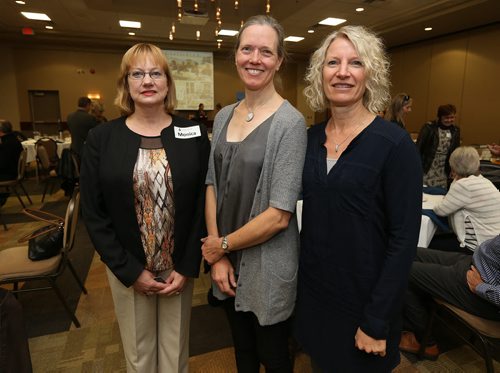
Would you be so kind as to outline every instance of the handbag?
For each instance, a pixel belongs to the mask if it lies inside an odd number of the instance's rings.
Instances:
[[[64,226],[64,220],[58,216],[44,211],[32,209],[24,209],[23,213],[36,220],[44,222],[48,224],[20,238],[18,241],[20,243],[28,241],[28,259],[35,261],[42,260],[50,258],[59,254],[63,246]]]

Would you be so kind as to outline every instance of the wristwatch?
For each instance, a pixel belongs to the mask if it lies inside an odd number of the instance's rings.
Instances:
[[[222,240],[221,247],[223,250],[225,254],[229,254],[230,252],[228,243],[227,238],[227,236],[223,236]]]

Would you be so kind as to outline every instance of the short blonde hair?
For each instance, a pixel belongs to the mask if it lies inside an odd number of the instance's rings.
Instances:
[[[478,153],[476,149],[472,147],[468,146],[460,146],[454,150],[450,156],[449,161],[451,169],[460,177],[466,177],[479,174],[480,162],[480,158]]]
[[[120,71],[117,86],[117,95],[114,102],[116,106],[120,109],[122,115],[129,115],[135,112],[135,105],[130,95],[127,77],[131,66],[134,61],[140,58],[149,57],[162,68],[166,75],[168,91],[164,104],[165,110],[168,114],[173,112],[177,104],[175,85],[171,74],[165,54],[155,45],[147,43],[140,43],[131,47],[124,55],[121,62]]]
[[[345,38],[353,44],[363,63],[366,73],[366,89],[363,98],[363,105],[371,112],[375,114],[380,111],[384,110],[389,100],[389,71],[390,65],[389,60],[385,52],[382,40],[371,31],[362,26],[345,26],[333,32],[325,38],[320,47],[313,54],[307,71],[305,79],[308,85],[304,90],[304,94],[310,107],[315,111],[322,111],[329,107],[329,102],[324,92],[323,85],[323,69],[327,51],[330,45],[336,38],[341,37]]]

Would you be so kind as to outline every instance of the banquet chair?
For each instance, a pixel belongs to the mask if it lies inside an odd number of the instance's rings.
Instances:
[[[27,153],[24,149],[20,154],[18,161],[18,171],[17,178],[12,180],[0,181],[0,188],[5,188],[9,192],[14,192],[24,209],[26,207],[17,189],[18,185],[22,189],[30,204],[32,204],[32,201],[23,184],[23,180],[25,175],[26,159]]]
[[[442,317],[438,311],[442,310],[449,317],[455,320],[464,327],[471,333],[471,337],[468,338],[455,328],[450,328],[466,343],[474,349],[477,353],[483,357],[487,373],[494,373],[494,368],[490,348],[499,342],[500,336],[500,321],[487,320],[469,313],[457,307],[439,299],[435,298],[431,309],[431,313],[425,333],[424,339],[421,344],[421,348],[418,354],[419,359],[423,359],[425,351],[425,347],[430,336],[433,323],[436,317],[447,324],[447,319]]]
[[[61,181],[56,172],[59,162],[59,158],[57,152],[57,143],[53,139],[44,137],[38,140],[35,145],[38,173],[39,176],[43,176],[44,178],[43,182],[45,184],[41,201],[43,203],[50,185],[50,194],[53,194],[55,186]]]
[[[494,184],[497,189],[500,189],[500,166],[499,164],[495,164],[487,161],[481,161],[480,166],[480,172],[482,176],[488,179]]]
[[[33,261],[28,258],[28,246],[19,246],[5,249],[0,251],[0,285],[5,284],[13,284],[13,294],[28,292],[53,289],[59,299],[76,327],[80,327],[80,323],[73,312],[68,305],[56,282],[59,276],[68,268],[84,294],[88,293],[82,281],[77,274],[70,259],[69,255],[74,245],[75,239],[75,233],[78,221],[80,197],[79,190],[75,188],[75,191],[67,206],[65,217],[63,243],[63,247],[60,253],[53,257],[46,259],[37,261]],[[19,283],[26,282],[44,280],[49,285],[30,288],[19,288]]]

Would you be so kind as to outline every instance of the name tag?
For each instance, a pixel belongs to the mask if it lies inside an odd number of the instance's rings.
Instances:
[[[183,127],[178,127],[174,126],[174,129],[175,137],[181,139],[189,139],[195,137],[200,137],[201,135],[201,131],[199,126]]]

